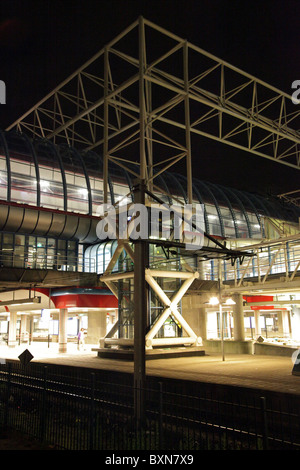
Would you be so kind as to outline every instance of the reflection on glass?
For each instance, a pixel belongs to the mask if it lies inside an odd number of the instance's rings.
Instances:
[[[64,192],[62,172],[58,155],[53,145],[45,140],[35,142],[35,150],[39,166],[40,180],[40,203],[42,207],[45,207],[59,209],[64,209]]]
[[[57,240],[52,238],[40,237],[8,233],[0,234],[0,265],[8,267],[16,267],[34,269],[54,269],[75,271],[78,267],[78,244],[73,241],[68,241],[68,249],[66,240]]]

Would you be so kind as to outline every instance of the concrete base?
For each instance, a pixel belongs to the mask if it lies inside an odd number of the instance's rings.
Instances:
[[[255,342],[253,346],[254,346],[254,354],[257,355],[270,355],[279,356],[292,357],[293,353],[298,350],[299,350],[299,348],[290,346],[264,342],[263,343]]]
[[[263,342],[244,341],[224,340],[224,353],[241,354],[268,355],[291,357],[295,351],[299,350],[299,348],[285,345]],[[222,349],[221,344],[221,340],[203,340],[203,346],[207,353],[221,353]]]
[[[146,350],[146,360],[157,359],[161,359],[182,357],[201,356],[205,356],[205,350],[200,347],[175,347],[173,348],[157,348]],[[92,351],[96,351],[98,357],[102,358],[121,359],[129,361],[134,361],[134,353],[133,349],[103,348],[93,348]]]
[[[224,353],[241,354],[253,354],[253,345],[252,341],[244,341],[224,340]],[[222,349],[222,344],[221,340],[203,340],[203,344],[204,348],[207,352],[216,353],[221,353]]]

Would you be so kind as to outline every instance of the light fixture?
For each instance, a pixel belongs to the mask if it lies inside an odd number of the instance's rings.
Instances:
[[[81,188],[80,187],[79,192],[81,195],[86,197],[88,194],[88,190],[85,188]]]
[[[41,297],[39,297],[35,296],[35,297],[23,299],[18,299],[6,301],[0,301],[0,306],[12,306],[25,305],[41,303]]]
[[[218,305],[220,304],[218,297],[211,297],[209,301],[209,304],[213,306]],[[222,304],[229,305],[235,305],[236,303],[233,299],[229,298],[227,298],[224,303],[223,301]]]
[[[50,182],[46,180],[40,180],[40,184],[41,188],[45,190],[46,189],[50,187]]]
[[[225,302],[226,305],[235,305],[236,303],[233,299],[229,298],[227,298]]]
[[[212,305],[218,305],[219,303],[219,299],[216,297],[211,297],[209,301],[209,304]]]

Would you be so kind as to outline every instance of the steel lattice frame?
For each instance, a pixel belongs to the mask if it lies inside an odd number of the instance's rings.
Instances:
[[[297,191],[292,191],[278,195],[280,198],[299,207],[300,207],[300,190],[295,190]]]
[[[79,149],[94,150],[102,153],[104,162],[103,173],[104,203],[108,200],[108,166],[111,161],[135,175],[139,181],[135,194],[138,203],[144,203],[145,196],[156,189],[156,177],[181,160],[185,160],[187,179],[187,202],[192,203],[192,136],[201,135],[300,170],[299,138],[300,109],[293,104],[290,96],[223,61],[145,19],[140,17],[42,100],[8,128],[17,130],[35,137],[45,138],[55,143],[66,143]],[[161,295],[151,273],[145,270],[146,265],[143,241],[137,241],[134,251],[134,365],[135,413],[138,425],[143,421],[145,412],[144,388],[145,376],[145,341],[147,301],[145,293],[147,281]],[[175,299],[164,298],[164,313],[157,326],[151,332],[151,342],[157,330],[171,310],[178,316],[176,305],[182,293],[180,289],[175,295]],[[106,272],[103,277],[111,288],[115,291]],[[197,339],[187,324],[192,342]],[[188,283],[194,279],[194,274],[189,274]],[[221,302],[221,285],[218,296]],[[170,275],[164,271],[163,276]]]
[[[155,177],[182,159],[186,160],[188,202],[192,201],[191,135],[198,134],[300,170],[300,135],[299,131],[300,109],[293,104],[290,96],[208,53],[145,19],[140,17],[55,89],[8,128],[49,139],[55,143],[66,142],[70,145],[86,150],[95,149],[104,155],[104,196],[107,200],[107,188],[108,161],[111,160],[128,171],[145,180],[149,189],[156,189]],[[133,167],[132,162],[139,164],[139,172]]]

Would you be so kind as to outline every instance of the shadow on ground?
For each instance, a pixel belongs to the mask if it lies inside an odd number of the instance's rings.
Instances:
[[[38,441],[15,430],[10,429],[8,430],[0,430],[0,451],[5,450],[11,451],[14,450],[23,450],[21,451],[28,450],[57,450],[54,446],[44,445]]]

